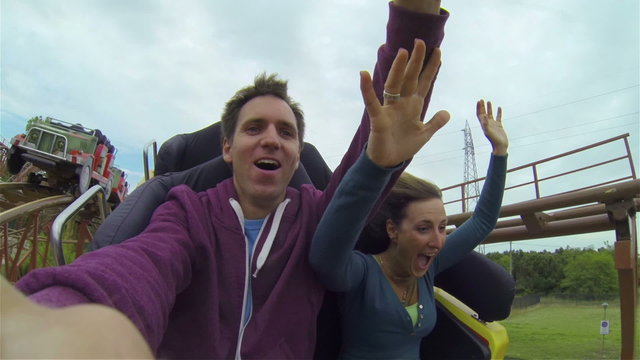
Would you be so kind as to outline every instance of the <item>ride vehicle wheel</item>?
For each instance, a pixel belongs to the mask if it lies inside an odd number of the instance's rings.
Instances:
[[[18,174],[26,162],[22,157],[24,151],[20,149],[15,147],[11,147],[9,151],[9,156],[7,161],[7,165],[8,169],[11,174]]]
[[[104,189],[105,200],[108,201],[111,195],[113,183],[113,179],[111,176],[108,180]]]
[[[44,178],[42,174],[34,173],[30,173],[28,176],[28,182],[32,184],[39,185],[40,185]]]
[[[92,175],[92,159],[88,158],[81,168],[79,173],[78,184],[79,185],[78,189],[81,194],[85,193],[89,188],[91,183]]]

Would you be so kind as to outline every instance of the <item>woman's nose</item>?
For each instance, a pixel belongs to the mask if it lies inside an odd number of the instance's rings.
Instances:
[[[432,248],[440,250],[444,245],[445,240],[446,238],[446,234],[438,232],[436,232],[431,238],[428,244]]]

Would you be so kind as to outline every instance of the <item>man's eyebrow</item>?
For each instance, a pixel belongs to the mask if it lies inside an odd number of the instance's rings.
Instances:
[[[282,119],[278,119],[280,120],[276,120],[276,126],[281,127],[285,127],[289,129],[294,130],[298,133],[297,124],[289,122],[289,121]],[[257,118],[252,118],[247,120],[243,123],[242,127],[245,127],[251,125],[263,125],[267,121],[261,117],[255,117]]]
[[[283,126],[289,127],[297,130],[297,125],[286,120],[278,120],[277,123],[278,125]]]
[[[258,117],[254,118],[252,118],[247,120],[243,122],[242,127],[245,128],[246,126],[255,125],[260,125],[264,123],[266,121],[262,118]]]

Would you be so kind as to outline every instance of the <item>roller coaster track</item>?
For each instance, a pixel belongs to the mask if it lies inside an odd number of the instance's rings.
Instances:
[[[534,239],[606,231],[614,231],[614,261],[618,276],[621,316],[621,359],[635,359],[637,330],[638,256],[636,214],[640,208],[640,181],[637,177],[628,141],[628,133],[568,152],[508,170],[509,174],[520,172],[518,183],[507,186],[505,192],[529,187],[534,199],[501,206],[499,220],[494,231],[485,239],[484,244]],[[562,177],[565,184],[582,183],[595,177],[588,172],[600,169],[599,182],[588,184],[580,188],[542,196],[542,183]],[[446,203],[452,206],[459,203],[462,207],[462,213],[448,216],[448,224],[458,227],[473,214],[464,208],[464,188],[469,182],[441,189],[444,193],[453,191],[463,195]],[[562,172],[540,177],[540,169],[550,162],[562,160]],[[579,164],[569,156],[579,153],[590,160],[588,165]],[[623,143],[616,150],[623,155],[608,157],[612,152],[612,145]],[[481,178],[471,181],[476,183],[485,179]],[[622,171],[625,167],[629,170],[627,175]],[[616,171],[610,171],[613,165],[617,166]],[[521,173],[530,174],[531,180]],[[607,146],[605,151],[599,146]]]
[[[4,143],[0,142],[0,176],[2,176],[7,172],[6,167],[8,157],[8,153],[9,149]]]
[[[61,194],[55,190],[47,187],[28,183],[0,183],[0,273],[10,281],[15,282],[25,273],[36,268],[49,266],[57,264],[53,256],[49,238],[51,225],[56,217],[76,199],[72,196],[67,194]],[[104,217],[104,211],[99,211],[95,205],[90,204],[76,215],[75,219],[65,231],[68,236],[66,250],[74,257],[81,255],[92,238],[92,234]]]

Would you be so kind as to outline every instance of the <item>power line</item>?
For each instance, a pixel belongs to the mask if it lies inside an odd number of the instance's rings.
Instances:
[[[520,144],[513,146],[517,148],[522,147],[555,141],[562,140],[575,137],[593,133],[600,133],[604,130],[602,129],[598,129],[590,131],[571,135],[569,135],[561,136],[561,137],[553,139],[549,139],[544,141],[535,142],[527,144]],[[624,124],[616,126],[610,127],[606,130],[633,125],[637,125],[637,123],[627,123],[629,124]]]
[[[627,87],[616,89],[599,94],[579,99],[565,103],[554,105],[526,113],[506,118],[504,119],[507,123],[511,119],[519,118],[557,108],[585,101],[630,89],[639,87],[640,84],[635,84]],[[621,117],[638,114],[638,111],[630,113],[616,116],[603,119],[599,119],[591,122],[583,123],[581,124],[591,124]],[[459,151],[459,149],[447,151],[416,156],[414,160],[422,157],[429,156],[429,157]],[[455,134],[459,133],[459,129],[446,132],[439,132],[435,134],[432,140],[441,137],[451,134]],[[514,138],[514,140],[546,133],[571,128],[567,128],[555,129],[518,138]],[[324,155],[325,159],[330,159],[343,156],[343,154]],[[445,160],[458,158],[461,156],[456,156],[440,160],[432,161],[433,162],[443,161]],[[473,126],[471,130],[479,129],[479,126]],[[626,124],[622,126],[633,125],[631,124]]]
[[[576,126],[568,126],[568,127],[556,129],[540,132],[533,134],[519,137],[511,138],[512,142],[514,140],[526,139],[525,138],[538,136],[547,133],[555,133],[561,130],[565,130],[570,129]],[[628,116],[640,114],[637,110],[636,112],[629,113],[610,117],[589,122],[582,123],[581,125],[588,125]],[[457,149],[452,150],[444,151],[443,152],[431,153],[428,155],[419,155],[415,157],[417,159],[428,156],[435,156],[460,151]],[[637,124],[635,123],[630,123],[617,126],[618,127]],[[478,147],[488,147],[489,145],[482,144]],[[515,145],[516,148],[519,145]]]
[[[445,152],[438,153],[434,153],[427,155],[421,155],[416,157],[412,163],[412,166],[420,166],[450,160],[458,159],[463,157],[463,155],[457,155],[439,159],[433,159],[432,156],[437,155],[454,152],[458,152],[460,150],[452,150]],[[578,133],[571,135],[566,135],[558,138],[552,139],[546,139],[542,141],[525,144],[510,144],[510,149],[517,148],[551,142],[580,136],[591,133],[602,132],[602,129],[597,129],[591,131]],[[639,125],[636,122],[632,123],[623,124],[613,127],[609,127],[608,130],[623,127],[634,125]],[[539,134],[529,135],[522,137],[516,139],[520,139],[529,137],[536,136],[543,133]],[[416,160],[426,158],[432,158],[422,162],[416,161]],[[550,132],[555,132],[558,130],[549,130],[551,131],[543,132],[545,133]],[[483,154],[487,151],[480,151],[479,154]],[[482,145],[479,147],[485,147],[488,145]],[[565,129],[558,129],[563,130]]]
[[[573,101],[552,106],[534,111],[510,117],[505,119],[506,120],[518,118],[538,113],[552,109],[558,108],[563,106],[570,105],[585,101],[604,96],[612,94],[618,92],[626,90],[640,86],[640,84],[636,84],[631,86],[614,90],[584,98]]]
[[[610,120],[639,114],[639,110],[634,112],[628,113],[620,115],[610,117],[589,122],[585,122],[580,124],[582,127],[582,125],[586,125],[598,123]],[[560,130],[564,130],[573,128],[576,126],[567,126],[567,127],[550,130],[537,133],[533,135],[527,135],[515,138],[513,139],[522,139],[524,138],[536,136],[541,134],[553,132],[556,132]]]
[[[640,84],[633,85],[622,88],[611,90],[600,94],[594,95],[564,103],[554,105],[518,115],[507,117],[506,116],[504,120],[508,122],[510,119],[514,119],[530,115],[535,114],[560,107],[574,104],[585,101],[604,96],[612,94],[618,92],[630,89],[639,87]],[[434,137],[443,136],[450,134],[458,133],[455,130],[441,133],[437,133]],[[478,126],[473,126],[472,129],[478,129]]]

